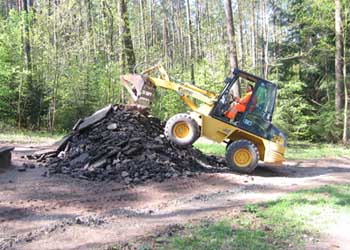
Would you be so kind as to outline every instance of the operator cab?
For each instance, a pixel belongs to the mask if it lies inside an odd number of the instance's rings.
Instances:
[[[275,104],[277,88],[275,84],[245,72],[238,69],[235,69],[230,76],[225,79],[225,86],[219,97],[217,102],[211,112],[211,116],[217,119],[267,139],[271,140],[274,135],[278,134],[282,134],[277,128],[273,126],[271,122]],[[225,113],[232,105],[234,89],[238,80],[242,86],[247,85],[247,81],[254,86],[253,91],[245,110],[243,113],[237,113],[233,121],[225,117]]]

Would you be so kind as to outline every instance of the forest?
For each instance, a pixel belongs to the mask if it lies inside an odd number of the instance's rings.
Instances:
[[[349,141],[350,41],[350,1],[343,0],[183,0],[0,0],[0,132],[15,128],[19,130],[43,130],[52,132],[68,130],[80,118],[109,103],[128,103],[128,95],[120,85],[120,75],[161,62],[172,78],[193,83],[201,88],[217,92],[223,88],[223,79],[236,67],[264,78],[278,85],[277,107],[272,121],[291,139],[324,142],[341,142],[345,144]],[[151,108],[153,115],[165,119],[180,111],[184,111],[185,107],[175,93],[159,90]]]

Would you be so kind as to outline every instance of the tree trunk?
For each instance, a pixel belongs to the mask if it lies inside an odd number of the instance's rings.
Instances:
[[[263,66],[264,64],[263,70],[263,74],[265,79],[269,78],[268,77],[268,73],[269,53],[268,46],[269,48],[269,23],[268,16],[266,12],[266,4],[265,0],[262,1],[263,7],[263,38],[264,44],[263,42],[264,57]]]
[[[55,56],[55,64],[54,81],[51,108],[49,109],[50,115],[49,124],[49,128],[51,132],[54,130],[56,117],[57,95],[58,93],[59,71],[59,59],[58,52],[57,31],[57,26],[56,28],[57,20],[57,5],[55,5],[54,8],[54,17],[53,38],[53,44]]]
[[[22,0],[16,0],[16,7],[17,11],[21,11],[22,9]]]
[[[191,60],[193,56],[193,47],[192,30],[191,18],[189,0],[186,0],[186,22],[187,26],[188,48],[188,55]]]
[[[10,9],[9,3],[8,0],[5,0],[4,4],[5,12],[4,13],[5,17],[7,17],[9,13]]]
[[[178,32],[178,50],[180,53],[179,57],[182,59],[181,62],[181,68],[184,69],[186,65],[184,64],[186,63],[184,59],[186,55],[186,48],[184,40],[184,34],[181,23],[182,23],[182,14],[181,16],[182,11],[181,4],[181,0],[177,0],[176,7],[176,14],[177,12],[176,19],[176,25]]]
[[[149,22],[150,32],[150,44],[151,48],[153,46],[155,41],[154,34],[155,33],[154,30],[154,21],[153,17],[154,13],[153,7],[154,9],[154,0],[149,0],[150,15],[149,18],[150,18],[149,20],[150,24]]]
[[[22,17],[24,18],[23,23],[23,44],[24,66],[27,73],[26,74],[26,79],[25,81],[28,87],[28,108],[30,111],[29,116],[29,120],[30,124],[36,124],[38,121],[38,111],[36,103],[38,100],[35,89],[33,86],[32,71],[32,60],[31,53],[30,34],[30,30],[29,11],[30,5],[28,5],[28,1],[27,0],[23,0],[22,5],[23,9],[26,14]]]
[[[148,39],[146,37],[145,26],[144,9],[144,5],[143,1],[145,0],[139,0],[140,10],[140,17],[141,29],[142,43],[141,47],[142,46],[144,50],[144,54],[143,57],[145,61],[147,61],[148,55],[148,49],[146,40]]]
[[[125,57],[123,49],[120,50],[118,54],[118,58],[117,60],[118,64],[121,69],[121,74],[122,74],[126,73],[124,72],[126,67],[125,64]],[[118,26],[118,47],[123,48],[123,42],[121,38],[123,33],[123,28],[122,24],[119,23]],[[125,103],[125,98],[124,89],[126,88],[119,86],[119,102],[121,103]],[[118,15],[120,18],[121,14],[121,10],[120,7],[119,0],[117,0],[117,7]]]
[[[276,32],[276,27],[277,23],[276,20],[276,16],[275,12],[276,10],[275,1],[273,0],[272,3],[273,14],[272,21],[273,25],[272,26],[272,38],[273,48],[272,57],[274,62],[276,59],[276,49],[277,45]]]
[[[343,32],[343,63],[343,72],[344,90],[344,94],[345,98],[344,103],[344,110],[343,117],[344,121],[343,128],[343,139],[342,137],[343,144],[347,144],[349,140],[349,108],[350,100],[349,96],[350,86],[349,78],[347,76],[347,63],[348,59],[347,52],[347,46],[348,32],[346,28],[344,27]],[[344,12],[344,22],[345,26],[349,21],[350,16],[348,15],[350,14],[349,10],[349,6],[348,3],[345,7]]]
[[[256,68],[256,42],[255,21],[255,15],[254,8],[255,8],[254,4],[254,0],[251,0],[250,3],[251,6],[250,7],[251,12],[250,14],[251,20],[250,18],[251,36],[251,53],[252,67],[255,72]]]
[[[170,1],[171,22],[170,28],[171,26],[171,31],[172,41],[171,39],[172,44],[172,48],[170,56],[170,63],[171,67],[173,67],[175,63],[174,60],[176,57],[177,47],[175,46],[176,42],[176,38],[178,31],[176,27],[175,13],[174,2],[175,1]]]
[[[346,71],[346,66],[345,63],[343,69],[344,83],[344,88],[345,100],[344,111],[344,115],[343,134],[343,139],[342,137],[343,144],[347,144],[349,140],[349,129],[348,125],[349,119],[349,97],[349,84],[346,83],[346,75],[347,69]],[[343,61],[345,62],[345,60]]]
[[[246,53],[244,53],[245,49],[245,47],[243,35],[243,28],[242,11],[242,6],[241,1],[237,1],[238,8],[238,12],[239,32],[239,52],[240,50],[239,59],[239,63],[241,66],[242,68],[245,64],[245,57]]]
[[[229,64],[230,70],[235,69],[233,68],[238,68],[238,63],[236,50],[235,41],[234,26],[233,22],[232,9],[231,0],[224,0],[224,5],[226,20],[227,34],[228,38],[229,58]],[[234,87],[234,95],[236,96],[240,96],[240,86],[238,80]]]
[[[201,5],[199,0],[197,0],[195,1],[196,5],[196,32],[197,36],[196,41],[196,57],[198,58],[202,58],[202,54],[201,37]]]
[[[122,36],[123,48],[128,72],[133,72],[133,69],[136,63],[132,40],[130,27],[127,9],[127,5],[125,1],[126,0],[119,0],[120,8],[120,12],[122,23]]]
[[[335,81],[336,79],[335,88],[335,99],[336,121],[339,126],[340,120],[340,115],[342,110],[344,106],[344,98],[343,94],[344,88],[342,72],[343,66],[343,60],[342,56],[343,48],[342,25],[341,10],[341,1],[339,0],[335,0],[335,29],[336,41],[335,64]]]
[[[190,5],[190,1],[188,0],[186,0],[186,17],[187,29],[188,35],[187,33],[188,39],[188,56],[190,60],[191,79],[192,84],[196,83],[195,82],[194,72],[193,51],[193,46],[192,27],[191,20]]]
[[[27,5],[27,0],[23,0],[23,4],[24,10],[26,13],[25,19],[27,19],[23,22],[24,36],[24,45],[23,43],[24,48],[24,52],[25,64],[26,68],[28,71],[29,72],[27,76],[27,82],[29,86],[32,86],[31,64],[31,51],[30,36],[29,19],[28,21],[29,11],[29,7],[31,7]]]
[[[168,64],[169,59],[168,56],[168,37],[167,20],[166,8],[166,4],[163,0],[162,6],[163,10],[162,11],[162,34],[163,52],[163,56],[165,63],[166,67],[170,66]]]

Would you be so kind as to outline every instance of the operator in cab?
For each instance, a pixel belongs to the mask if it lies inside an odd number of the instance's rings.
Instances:
[[[235,118],[237,113],[240,112],[245,112],[247,104],[249,103],[253,90],[253,85],[249,84],[248,84],[246,88],[246,94],[243,98],[235,97],[233,102],[228,110],[224,113],[225,117],[229,118],[233,122]]]

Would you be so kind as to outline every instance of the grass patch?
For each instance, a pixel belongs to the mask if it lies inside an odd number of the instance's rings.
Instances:
[[[285,158],[289,160],[304,159],[316,159],[328,157],[339,157],[343,156],[350,157],[350,148],[342,145],[332,144],[324,144],[305,142],[290,142],[287,147],[285,155]],[[224,156],[226,148],[225,145],[213,143],[208,144],[208,143],[197,142],[193,145],[199,149],[203,152],[207,154],[211,154],[219,156]]]
[[[266,250],[270,249],[268,243],[264,242],[264,233],[257,230],[248,230],[234,229],[230,220],[222,220],[215,223],[205,223],[195,226],[189,226],[181,233],[171,238],[167,244],[160,246],[155,249],[164,250],[173,250],[178,249],[187,250],[206,250],[229,249],[253,249]],[[250,248],[247,248],[248,244]]]
[[[206,154],[210,154],[218,156],[224,156],[225,154],[226,149],[226,145],[214,143],[209,143],[195,142],[194,145],[194,147],[200,150],[204,153]]]
[[[350,157],[350,148],[342,145],[336,144],[327,144],[304,142],[291,142],[288,146],[286,152],[286,159],[313,159],[329,157],[338,157],[345,156]]]
[[[62,133],[37,132],[28,131],[13,131],[9,132],[1,132],[0,135],[0,143],[4,143],[23,144],[33,144],[31,143],[37,144],[52,143],[58,140],[64,136],[64,134]]]
[[[198,225],[189,225],[183,230],[179,232],[174,236],[169,237],[162,243],[157,245],[153,245],[152,249],[166,250],[209,250],[226,249],[251,250],[255,249],[259,250],[270,249],[303,249],[306,242],[312,242],[311,245],[317,240],[319,233],[337,222],[340,215],[345,216],[350,219],[350,185],[334,185],[308,190],[298,191],[287,195],[279,200],[255,205],[247,205],[243,211],[235,218],[224,218],[223,220],[212,223],[202,223]]]

